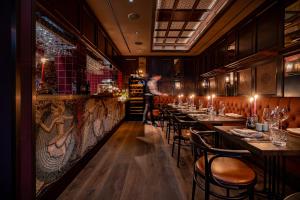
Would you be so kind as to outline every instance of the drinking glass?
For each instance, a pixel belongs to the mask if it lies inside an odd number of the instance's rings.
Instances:
[[[220,115],[224,115],[225,113],[224,114],[225,110],[225,106],[224,102],[221,101],[219,105],[219,112],[218,110],[219,114]]]
[[[285,107],[279,109],[279,113],[280,127],[281,129],[284,127],[282,126],[284,121],[286,121],[289,117],[288,113],[288,109]]]
[[[199,109],[200,111],[203,107],[203,103],[200,99],[199,101]]]
[[[270,115],[271,113],[270,108],[264,108],[263,111],[262,118],[263,122],[268,122],[268,124],[271,120],[271,116]]]
[[[270,138],[273,144],[279,146],[286,146],[287,140],[287,131],[280,129],[277,127],[271,127],[270,130],[271,136]]]
[[[276,127],[279,127],[279,121],[280,119],[279,114],[279,110],[280,110],[278,106],[276,107],[272,109],[271,108],[270,115],[270,126],[274,127],[278,126]]]

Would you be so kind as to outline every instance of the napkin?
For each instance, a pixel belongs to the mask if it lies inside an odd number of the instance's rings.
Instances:
[[[230,117],[239,118],[243,117],[244,116],[234,113],[226,113],[225,115]]]
[[[288,131],[296,135],[299,135],[300,137],[300,128],[287,128],[287,132]]]
[[[258,132],[253,130],[247,129],[232,129],[231,132],[232,133],[239,136],[243,137],[254,138],[262,137],[263,135],[263,133],[262,132]]]

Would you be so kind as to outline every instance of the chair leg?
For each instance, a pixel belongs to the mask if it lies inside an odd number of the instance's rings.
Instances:
[[[178,142],[178,149],[177,162],[177,167],[179,167],[180,160],[180,156],[181,144],[181,140],[179,137]]]
[[[169,128],[169,123],[167,123],[166,130],[166,140],[168,137],[169,132],[170,126]]]
[[[168,136],[167,135],[168,143],[169,144],[170,143],[170,139],[171,129],[171,124],[169,123]]]
[[[205,200],[209,200],[210,193],[209,195],[210,191],[210,187],[209,189],[210,186],[209,182],[208,177],[205,177]]]
[[[195,178],[196,178],[194,174],[193,180],[192,191],[192,200],[194,200],[195,196],[196,187],[196,183]]]
[[[172,147],[172,155],[171,153],[172,157],[173,157],[175,145],[176,140],[174,136]]]
[[[251,186],[248,190],[249,196],[249,200],[254,200],[254,186]]]

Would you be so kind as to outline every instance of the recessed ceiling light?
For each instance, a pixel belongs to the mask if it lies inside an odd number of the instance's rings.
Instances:
[[[134,0],[129,0],[129,3],[133,3]]]
[[[128,19],[132,21],[136,20],[140,18],[140,15],[138,13],[134,12],[128,14]]]

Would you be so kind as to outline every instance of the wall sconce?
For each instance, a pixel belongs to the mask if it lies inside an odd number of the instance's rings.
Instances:
[[[227,75],[225,78],[225,83],[228,84],[230,83],[230,77]]]
[[[175,89],[179,90],[180,88],[181,90],[181,82],[179,81],[175,81]]]
[[[206,89],[207,87],[208,89],[208,83],[207,79],[204,79],[202,83],[202,87]]]

